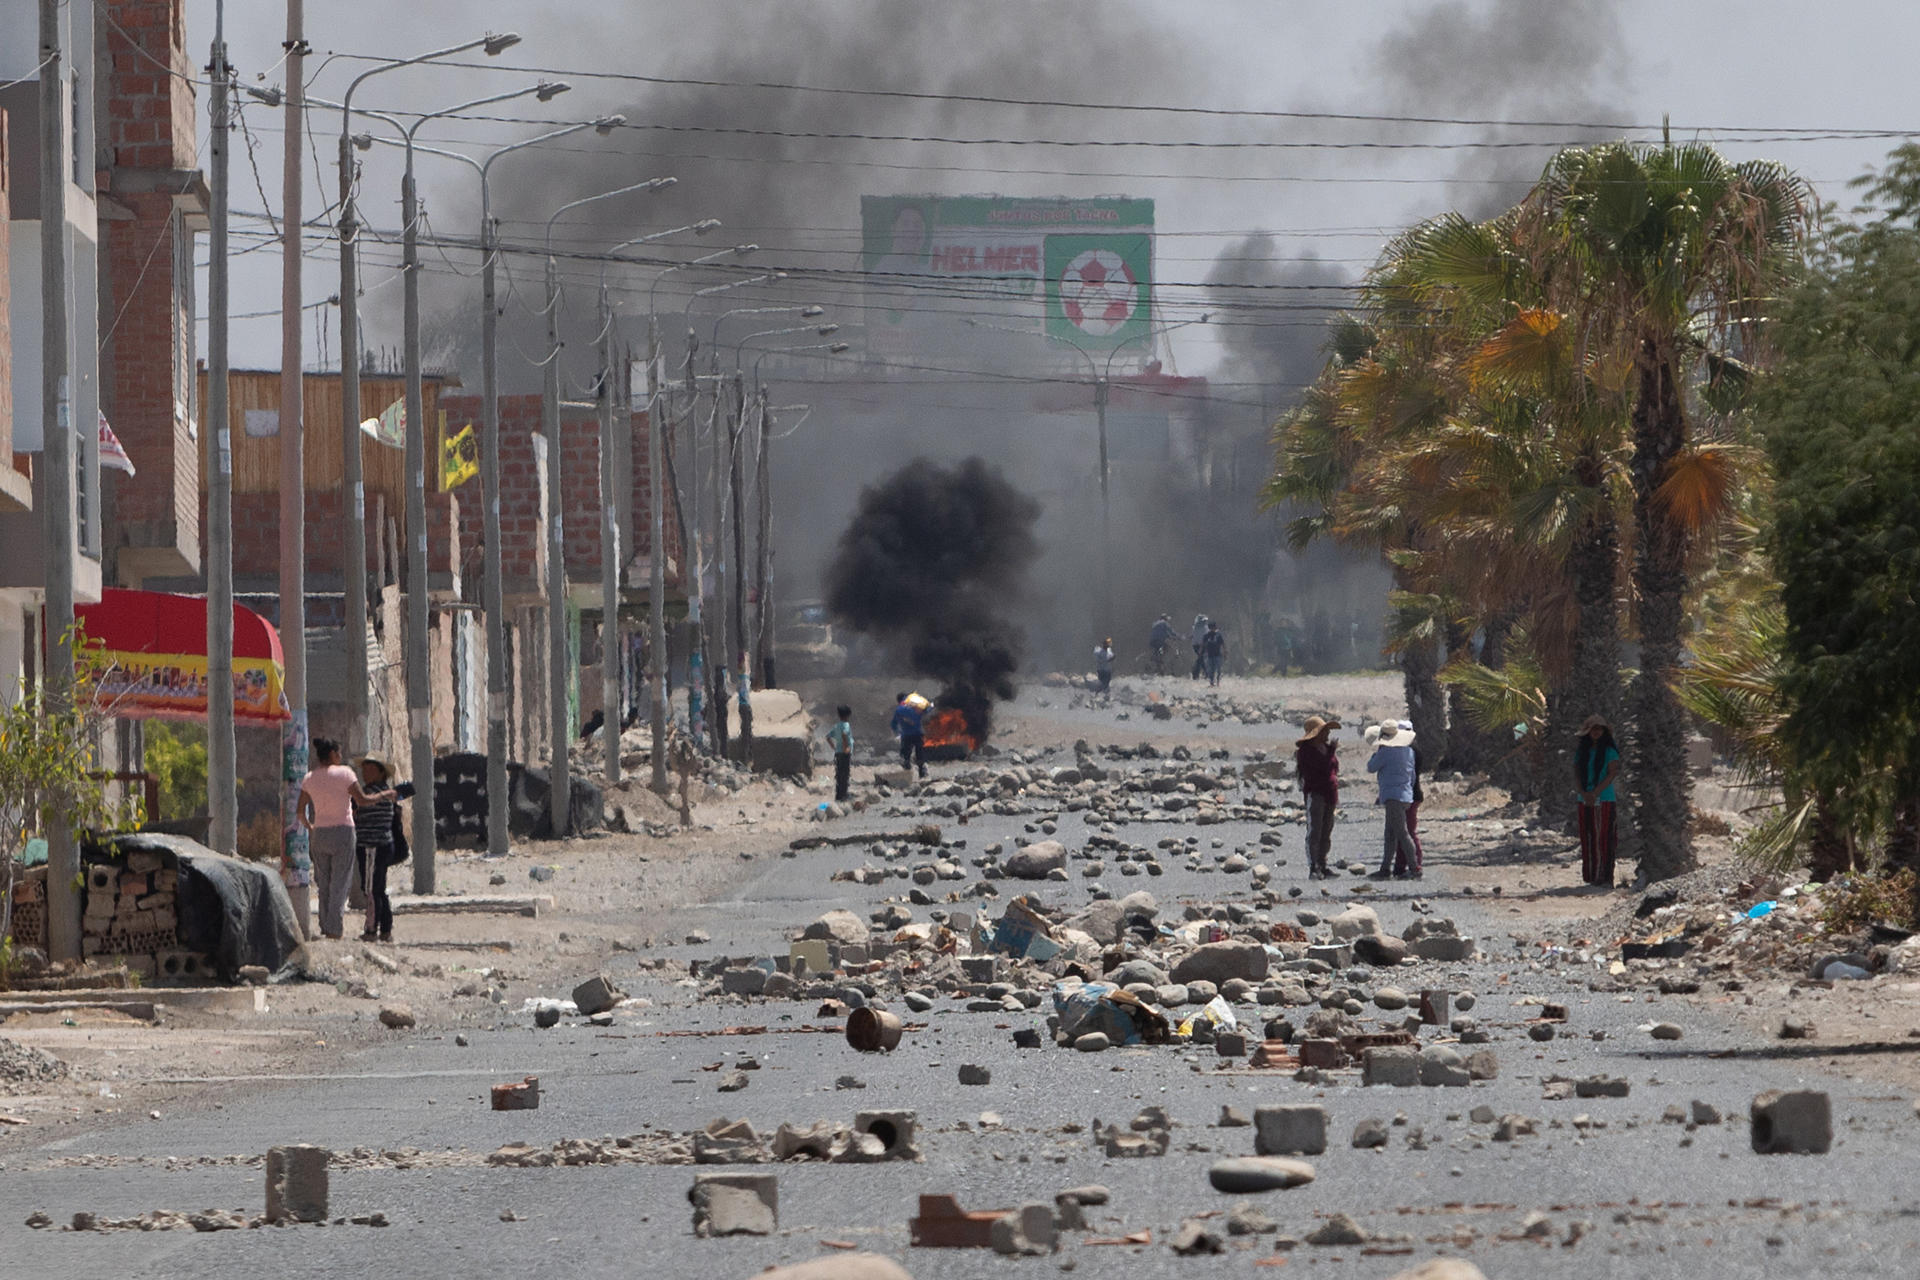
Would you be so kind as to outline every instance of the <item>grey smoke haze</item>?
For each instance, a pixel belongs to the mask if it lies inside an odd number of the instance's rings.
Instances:
[[[513,180],[496,185],[495,206],[506,235],[536,239],[547,216],[562,203],[654,175],[674,175],[679,184],[666,192],[599,202],[568,216],[555,238],[587,248],[716,216],[726,227],[703,240],[641,249],[671,260],[750,240],[763,246],[750,264],[795,272],[774,299],[756,289],[734,291],[702,312],[781,301],[818,301],[848,325],[860,321],[861,287],[844,277],[803,283],[799,270],[858,271],[859,195],[929,191],[954,194],[1085,195],[1113,183],[977,172],[985,168],[1046,167],[1049,159],[1031,148],[836,141],[720,132],[726,129],[907,135],[943,133],[1072,138],[1103,127],[1099,117],[1031,108],[692,86],[652,86],[583,81],[560,103],[577,115],[590,92],[595,111],[621,111],[635,127],[604,141],[585,135],[511,161]],[[865,2],[835,6],[833,22],[797,21],[805,9],[764,6],[747,26],[732,5],[678,26],[671,36],[677,57],[665,61],[641,27],[584,26],[564,5],[549,10],[562,28],[523,20],[522,30],[549,46],[569,27],[596,43],[631,41],[637,64],[670,67],[675,78],[729,82],[787,82],[918,93],[1115,100],[1178,100],[1187,94],[1198,63],[1178,35],[1128,1],[1084,0],[1019,7],[1017,20],[1002,5]],[[438,333],[445,354],[477,376],[477,334],[468,334],[473,285],[438,284]],[[586,330],[595,268],[567,266],[571,329]],[[442,227],[472,225],[465,186],[443,188]],[[928,173],[900,167],[918,163],[976,167],[974,172]],[[531,352],[534,328],[509,309],[507,320]],[[523,258],[514,270],[524,287],[538,287],[534,264]],[[677,272],[669,286],[726,280]],[[1152,133],[1157,124],[1128,116],[1126,131]],[[509,385],[531,390],[531,371],[509,373]],[[569,359],[568,380],[577,383],[585,367]],[[762,318],[736,332],[772,327]]]
[[[1460,2],[1437,6],[1380,38],[1371,67],[1385,93],[1382,109],[1390,114],[1609,123],[1633,121],[1626,88],[1628,54],[1616,6],[1609,0],[1495,0],[1481,7]],[[1447,188],[1453,205],[1471,217],[1485,217],[1514,203],[1540,173],[1547,151],[1528,149],[1463,151],[1455,174],[1475,179]],[[1535,129],[1490,127],[1463,135],[1487,140],[1546,139],[1568,143],[1619,135],[1616,129]]]

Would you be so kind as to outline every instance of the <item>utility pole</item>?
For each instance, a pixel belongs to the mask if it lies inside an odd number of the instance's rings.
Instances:
[[[713,400],[708,429],[711,445],[708,463],[711,510],[711,564],[715,580],[707,629],[711,714],[715,755],[727,759],[730,741],[730,710],[727,698],[729,669],[726,582],[728,567],[725,551],[726,511],[722,490],[726,474],[723,447],[726,423],[734,417],[720,383],[717,347],[712,355]]]
[[[203,424],[207,482],[207,639],[209,844],[216,852],[232,856],[237,844],[237,755],[234,729],[231,466],[228,331],[229,289],[228,246],[230,75],[224,38],[224,0],[216,0],[215,33],[211,53],[210,183],[212,203],[209,240],[209,355],[207,421]]]
[[[664,797],[669,789],[666,755],[668,712],[665,672],[668,655],[665,613],[665,545],[662,420],[660,409],[659,360],[660,356],[656,325],[650,317],[648,339],[648,386],[647,419],[650,511],[649,594],[651,633],[650,688],[651,788]]]
[[[1098,453],[1101,508],[1102,636],[1112,635],[1113,626],[1113,548],[1110,515],[1110,472],[1107,421],[1109,382],[1107,376],[1100,376],[1094,383],[1098,438]]]
[[[343,469],[343,565],[344,600],[343,637],[346,652],[345,689],[347,712],[346,748],[355,757],[367,750],[368,683],[365,518],[365,497],[362,471],[360,365],[357,293],[357,216],[353,200],[354,166],[350,133],[345,124],[339,142],[340,340],[341,438]],[[343,120],[351,120],[350,112],[343,110]]]
[[[560,339],[558,329],[559,291],[556,260],[549,254],[546,260],[547,345],[543,389],[543,422],[547,447],[548,540],[547,569],[550,723],[549,812],[553,838],[562,838],[570,831],[570,730],[568,692],[571,675],[569,656],[564,531],[559,373]]]
[[[698,453],[698,384],[695,372],[697,336],[689,325],[687,340],[686,388],[688,397],[687,420],[689,482],[687,487],[692,497],[689,546],[683,549],[690,560],[689,618],[688,730],[695,747],[702,745],[704,730],[702,701],[705,681],[704,644],[702,609],[704,566],[699,520],[700,515]]]
[[[300,782],[308,770],[309,736],[305,626],[305,543],[302,308],[302,156],[299,141],[304,135],[304,59],[307,49],[303,34],[304,0],[287,0],[286,83],[283,163],[282,361],[279,420],[280,470],[280,627],[285,665],[285,691],[291,718],[282,733],[284,795],[282,805],[283,855],[290,866],[308,863],[307,834],[296,813]]]
[[[600,292],[601,344],[600,443],[602,623],[601,631],[604,770],[607,787],[620,783],[621,722],[624,716],[619,613],[621,527],[618,515],[618,487],[615,483],[616,446],[614,426],[614,316],[604,282]]]
[[[497,367],[497,327],[495,227],[491,216],[488,170],[483,167],[481,181],[482,203],[481,243],[483,259],[483,414],[481,460],[483,495],[483,608],[486,630],[487,666],[487,812],[489,857],[506,857],[510,850],[507,726],[508,695],[505,628],[504,578],[500,499],[500,434]]]
[[[411,130],[409,134],[402,188],[405,405],[406,526],[407,530],[405,659],[411,771],[415,792],[411,805],[411,844],[414,893],[423,895],[435,892],[435,789],[429,663],[430,596],[426,510],[426,436],[419,310],[418,203]]]
[[[41,494],[45,591],[43,626],[47,654],[42,699],[54,710],[69,704],[74,696],[74,652],[75,465],[71,415],[69,300],[67,294],[66,187],[68,171],[66,64],[60,27],[63,4],[58,0],[39,0],[39,69],[42,394],[42,421],[45,470]],[[80,873],[78,850],[71,826],[56,814],[48,829],[48,941],[51,960],[78,961],[81,957],[81,913],[76,881]]]
[[[744,548],[742,437],[747,425],[748,404],[745,396],[743,375],[736,369],[733,382],[734,400],[737,408],[729,436],[729,485],[731,492],[733,583],[732,639],[736,665],[737,696],[743,764],[751,770],[753,750],[753,715],[750,696],[751,671],[745,618],[746,580]]]
[[[757,667],[763,689],[777,687],[774,659],[775,643],[772,608],[771,575],[773,551],[771,545],[772,511],[770,457],[771,414],[764,389],[757,390],[758,451],[757,467],[758,531],[756,542],[756,616],[755,637],[759,654]]]

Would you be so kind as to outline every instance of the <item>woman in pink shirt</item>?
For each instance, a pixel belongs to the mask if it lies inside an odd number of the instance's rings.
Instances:
[[[339,745],[330,739],[314,738],[312,744],[313,768],[302,781],[297,811],[299,819],[308,832],[314,884],[318,892],[321,933],[330,939],[341,939],[344,929],[344,912],[353,879],[355,851],[354,803],[369,801],[354,771],[341,763]]]

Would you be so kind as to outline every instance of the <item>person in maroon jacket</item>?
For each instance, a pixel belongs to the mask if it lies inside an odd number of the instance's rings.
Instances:
[[[1303,727],[1303,735],[1296,741],[1296,766],[1302,792],[1306,800],[1308,819],[1307,847],[1310,879],[1332,878],[1328,863],[1332,827],[1338,802],[1338,769],[1337,746],[1330,735],[1343,726],[1336,720],[1310,715]]]

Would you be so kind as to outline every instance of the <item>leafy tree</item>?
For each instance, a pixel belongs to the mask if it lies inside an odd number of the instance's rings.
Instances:
[[[1784,307],[1776,338],[1782,359],[1762,397],[1760,416],[1776,479],[1770,550],[1782,581],[1785,714],[1779,734],[1807,786],[1843,799],[1843,815],[1855,828],[1885,826],[1890,861],[1920,869],[1920,588],[1920,282],[1920,149],[1910,144],[1895,152],[1888,166],[1868,183],[1870,222],[1838,228],[1816,269]]]
[[[76,633],[72,643],[76,669],[71,701],[27,694],[11,705],[0,706],[0,939],[11,938],[14,866],[28,839],[41,835],[56,822],[76,832],[121,830],[138,820],[138,801],[114,802],[100,772],[99,745],[104,714],[94,697],[103,672],[88,656],[83,639]]]
[[[145,724],[145,765],[157,778],[161,815],[170,818],[192,817],[206,813],[208,805],[208,754],[204,726],[155,720]]]
[[[1710,356],[1733,360],[1757,348],[1762,306],[1795,263],[1794,248],[1806,230],[1812,200],[1803,181],[1772,162],[1730,163],[1709,145],[1607,145],[1562,151],[1550,163],[1527,203],[1541,231],[1534,239],[1551,298],[1579,324],[1588,343],[1632,364],[1633,580],[1637,595],[1641,667],[1629,691],[1628,785],[1636,802],[1643,870],[1655,880],[1679,874],[1692,866],[1686,717],[1674,688],[1681,661],[1696,499],[1721,488],[1725,458],[1693,448],[1687,401],[1690,371]]]

